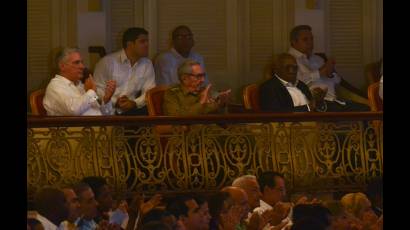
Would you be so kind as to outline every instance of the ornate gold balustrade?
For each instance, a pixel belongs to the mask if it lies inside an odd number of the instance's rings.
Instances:
[[[27,182],[29,198],[40,188],[47,185],[61,187],[75,183],[85,176],[98,175],[105,177],[117,192],[140,191],[149,194],[159,191],[166,193],[189,191],[193,192],[213,191],[231,183],[234,178],[247,173],[256,174],[268,170],[275,170],[284,173],[289,192],[308,191],[340,191],[362,188],[370,178],[381,175],[383,171],[383,112],[370,112],[366,113],[307,113],[273,114],[242,114],[187,117],[46,117],[28,116],[27,143]],[[157,132],[156,125],[173,125],[172,132]]]

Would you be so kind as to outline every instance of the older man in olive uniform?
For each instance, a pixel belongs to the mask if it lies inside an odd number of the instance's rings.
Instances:
[[[181,83],[170,88],[165,92],[163,106],[163,110],[165,115],[181,116],[206,114],[216,112],[225,105],[230,94],[230,90],[219,93],[219,95],[215,97],[211,97],[211,84],[208,84],[204,89],[200,88],[205,79],[205,74],[199,62],[189,59],[180,64],[177,72],[180,82]]]

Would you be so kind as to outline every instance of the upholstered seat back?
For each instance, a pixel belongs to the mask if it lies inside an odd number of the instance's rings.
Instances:
[[[162,108],[163,104],[163,99],[165,91],[170,87],[167,86],[157,86],[153,88],[146,92],[146,102],[149,116],[160,116],[164,115],[163,112]]]
[[[257,84],[251,84],[247,86],[246,86],[243,91],[243,100],[245,109],[254,111],[255,112],[259,112],[261,111],[260,107],[259,90],[259,85]]]
[[[370,84],[368,88],[368,94],[369,104],[372,112],[373,111],[383,111],[383,101],[380,97],[379,94],[379,82],[375,82],[371,84]]]
[[[33,115],[40,115],[44,116],[48,114],[47,113],[43,105],[43,100],[45,93],[45,89],[41,89],[35,91],[30,94],[30,102],[31,110]]]

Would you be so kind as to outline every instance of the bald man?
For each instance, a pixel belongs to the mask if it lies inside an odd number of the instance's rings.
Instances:
[[[245,191],[242,189],[238,187],[228,186],[229,187],[225,187],[220,191],[225,192],[229,194],[231,201],[232,199],[233,205],[228,209],[227,213],[232,215],[221,219],[224,221],[229,221],[229,219],[234,219],[238,220],[239,218],[239,223],[236,224],[236,229],[246,229],[244,222],[244,220],[248,217],[249,207],[248,201],[248,197]],[[226,222],[225,224],[222,226],[226,226]]]

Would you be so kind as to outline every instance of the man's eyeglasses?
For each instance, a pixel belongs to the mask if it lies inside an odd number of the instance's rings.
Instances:
[[[193,34],[179,34],[175,36],[177,37],[176,38],[180,40],[184,39],[188,39],[189,40],[193,39]]]
[[[201,73],[197,74],[187,73],[187,75],[191,76],[198,80],[204,78],[205,78],[206,73]]]

